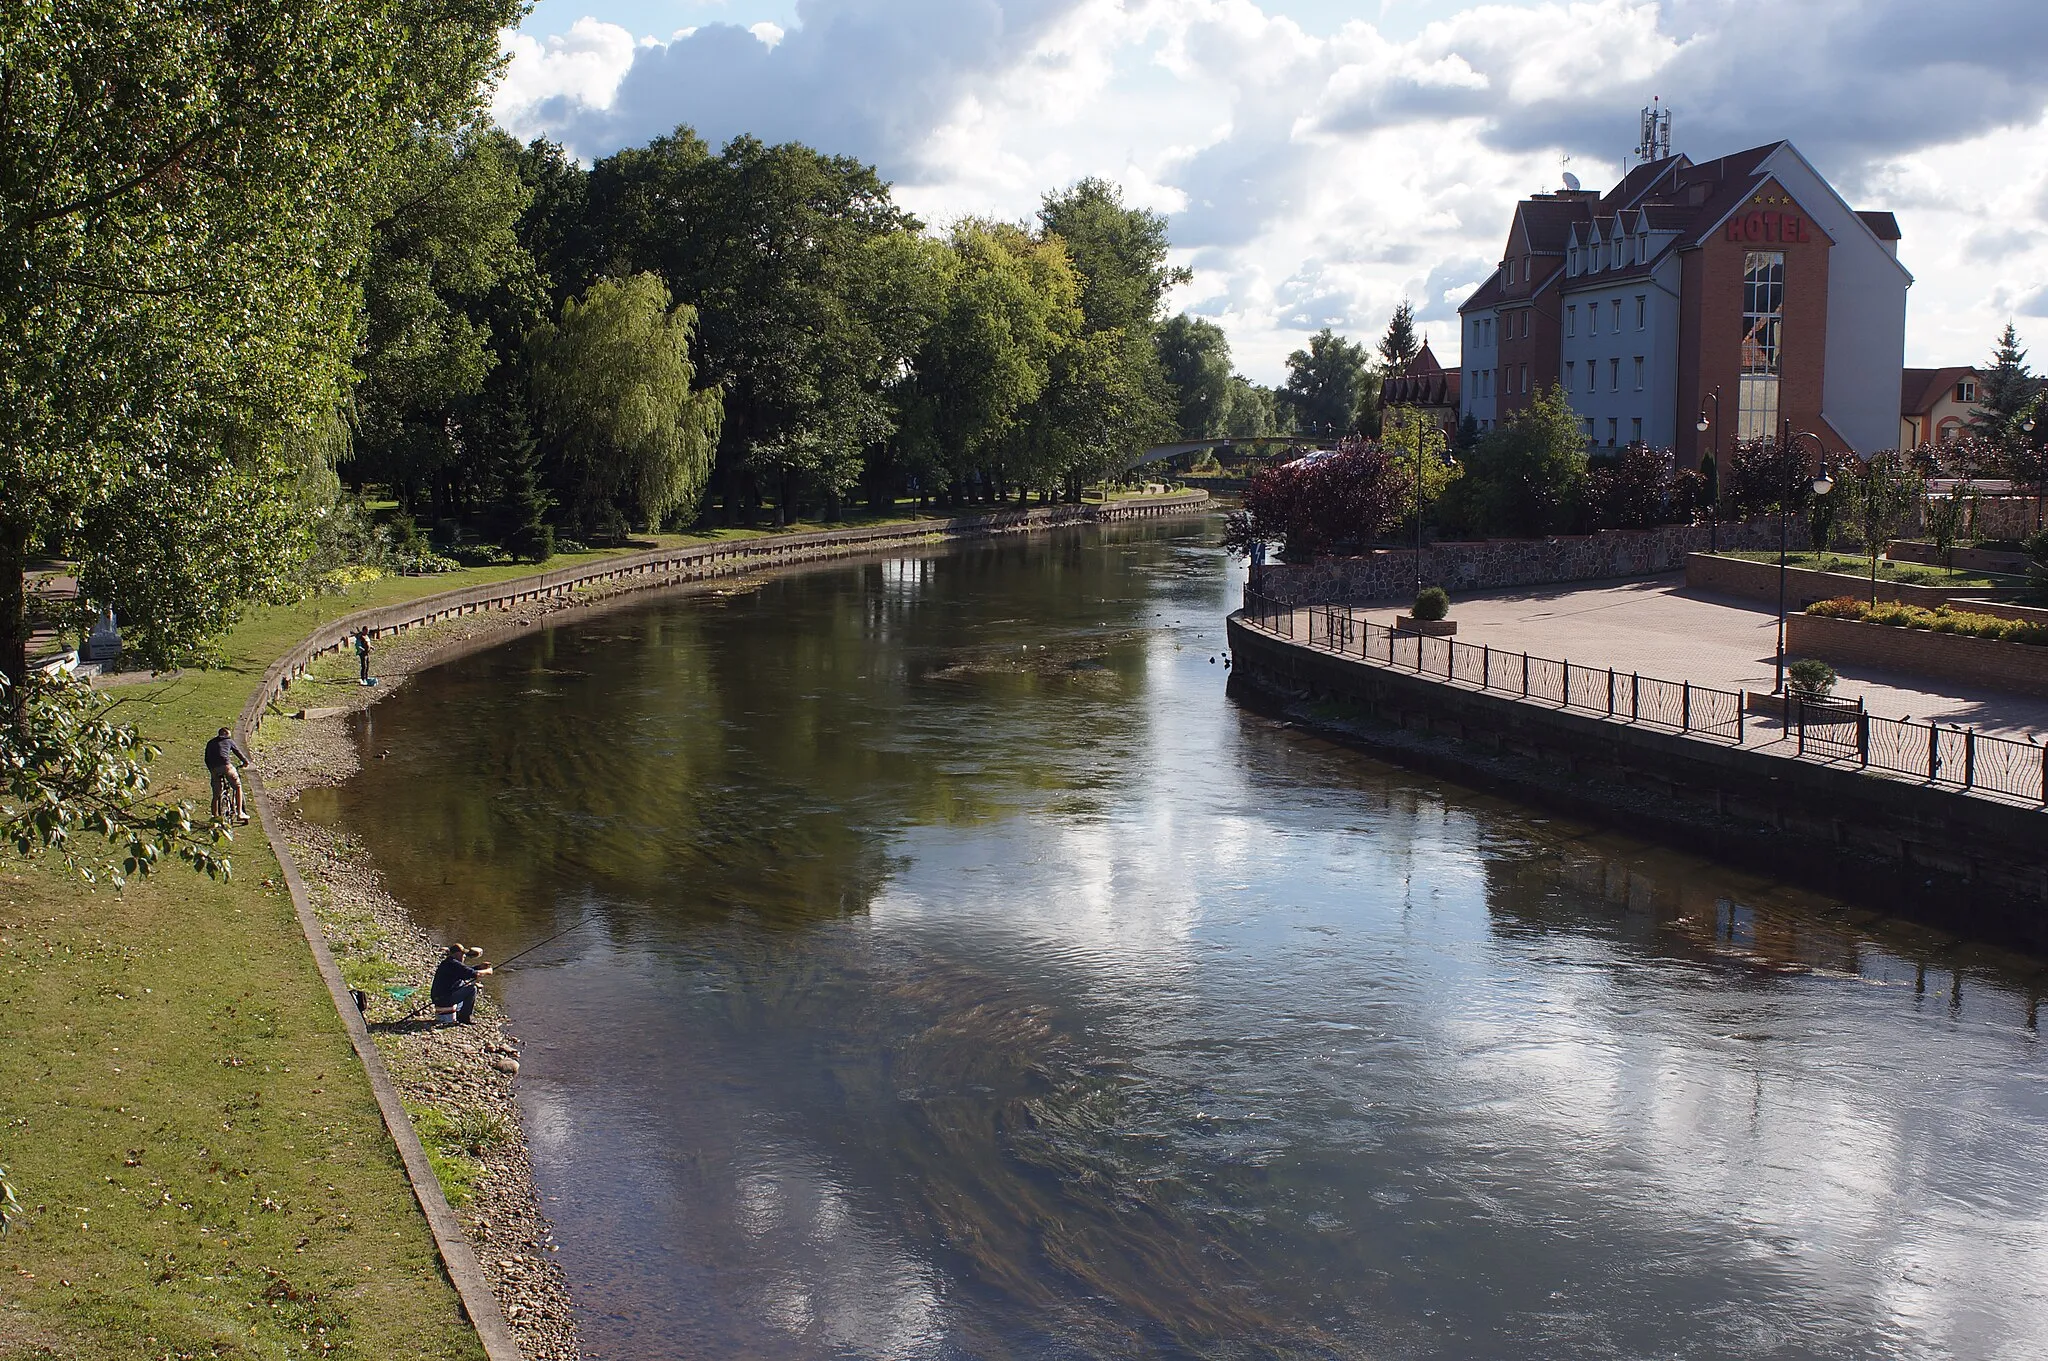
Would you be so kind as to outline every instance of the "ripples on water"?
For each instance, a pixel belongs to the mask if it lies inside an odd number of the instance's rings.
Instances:
[[[1226,697],[1221,620],[1240,582],[1198,527],[1011,543],[784,577],[750,590],[654,599],[447,665],[377,707],[359,735],[381,760],[323,808],[365,834],[400,896],[430,928],[515,950],[594,911],[597,920],[499,981],[528,1045],[521,1093],[589,1341],[606,1356],[913,1357],[2036,1357],[2048,1353],[2045,1113],[2032,964],[1870,920],[1755,878],[1388,769],[1239,707]]]

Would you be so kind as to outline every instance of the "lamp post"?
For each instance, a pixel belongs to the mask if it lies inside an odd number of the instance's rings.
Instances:
[[[1826,446],[1816,433],[1805,431],[1794,432],[1788,417],[1781,424],[1781,456],[1787,471],[1787,481],[1781,501],[1781,546],[1779,572],[1777,638],[1774,693],[1783,693],[1786,664],[1786,600],[1789,533],[1789,514],[1802,467],[1794,461],[1794,440],[1811,439],[1819,451],[1819,471],[1809,485],[1816,495],[1827,495],[1833,490],[1834,481],[1828,471]]]
[[[1427,425],[1418,425],[1416,433],[1414,492],[1415,544],[1414,566],[1415,570],[1415,594],[1419,596],[1423,588],[1422,568],[1424,548],[1423,524],[1425,461],[1428,429],[1433,428],[1433,421]],[[1447,446],[1445,456],[1447,463],[1456,462]]]
[[[1710,500],[1710,553],[1717,552],[1718,504],[1720,497],[1719,437],[1721,422],[1721,390],[1718,385],[1705,399],[1713,404],[1713,416],[1711,423],[1703,403],[1695,429],[1704,434],[1711,427],[1714,432],[1710,454],[1713,470]]]

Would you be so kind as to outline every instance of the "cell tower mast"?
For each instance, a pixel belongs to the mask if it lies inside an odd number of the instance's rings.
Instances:
[[[1671,112],[1661,107],[1660,97],[1653,96],[1653,104],[1641,110],[1641,139],[1635,154],[1639,162],[1644,163],[1671,157]]]

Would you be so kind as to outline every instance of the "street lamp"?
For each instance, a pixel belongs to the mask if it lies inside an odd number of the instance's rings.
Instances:
[[[1717,386],[1705,399],[1713,404],[1713,420],[1709,420],[1705,405],[1701,409],[1695,429],[1704,434],[1711,427],[1713,431],[1712,450],[1710,456],[1713,470],[1710,497],[1710,553],[1717,551],[1718,504],[1720,496],[1719,459],[1719,434],[1721,419],[1721,389]]]
[[[1782,422],[1781,455],[1787,470],[1785,493],[1781,499],[1781,546],[1779,572],[1777,639],[1774,693],[1783,693],[1786,664],[1786,600],[1789,533],[1789,511],[1797,489],[1797,473],[1804,469],[1795,462],[1793,442],[1798,439],[1811,439],[1819,452],[1819,471],[1809,484],[1815,495],[1825,496],[1834,489],[1834,480],[1828,470],[1826,445],[1818,435],[1808,431],[1793,431],[1789,418]]]

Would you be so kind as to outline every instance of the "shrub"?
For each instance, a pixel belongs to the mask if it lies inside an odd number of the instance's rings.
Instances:
[[[1793,697],[1809,702],[1824,700],[1829,697],[1837,681],[1837,675],[1830,665],[1818,659],[1802,659],[1791,664],[1786,672]]]
[[[1854,598],[1844,597],[1809,605],[1806,614],[1828,617],[2037,646],[2048,646],[2048,625],[2024,620],[2009,620],[1986,614],[1952,610],[1945,606],[1935,609],[1889,602],[1872,605]]]
[[[1441,586],[1430,586],[1420,591],[1415,598],[1411,616],[1418,621],[1438,621],[1448,617],[1450,600],[1446,591]]]
[[[1254,542],[1279,541],[1286,561],[1307,561],[1341,547],[1353,547],[1381,533],[1398,512],[1407,488],[1382,445],[1347,439],[1337,452],[1316,455],[1255,473],[1243,493],[1244,511],[1232,513],[1226,524],[1225,547],[1246,555]]]

